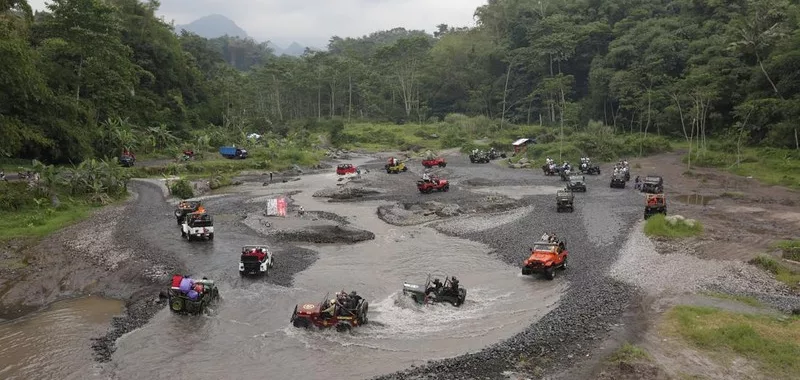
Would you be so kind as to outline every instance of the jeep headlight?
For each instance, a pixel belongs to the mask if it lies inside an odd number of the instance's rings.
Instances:
[[[241,261],[239,264],[239,271],[244,271],[244,265]]]

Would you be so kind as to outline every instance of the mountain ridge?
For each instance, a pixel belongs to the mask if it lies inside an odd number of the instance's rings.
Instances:
[[[251,38],[247,32],[228,17],[218,14],[213,14],[201,17],[187,24],[175,25],[175,32],[179,33],[183,30],[193,33],[205,38],[211,39],[226,36],[244,38]],[[306,47],[296,42],[292,42],[288,47],[284,48],[271,41],[267,41],[269,46],[273,51],[276,56],[284,55],[295,56],[301,56],[305,51]]]

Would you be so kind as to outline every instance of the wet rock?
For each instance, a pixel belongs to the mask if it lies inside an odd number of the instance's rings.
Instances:
[[[383,193],[383,191],[379,189],[363,187],[353,187],[344,185],[338,188],[331,188],[319,190],[312,195],[314,197],[319,197],[330,198],[336,200],[347,200],[357,198],[361,198],[368,195],[379,194]]]
[[[296,242],[323,243],[333,244],[334,243],[355,243],[363,241],[375,239],[375,234],[371,232],[348,226],[334,225],[336,226],[312,226],[299,230],[278,231],[271,235],[280,240]]]

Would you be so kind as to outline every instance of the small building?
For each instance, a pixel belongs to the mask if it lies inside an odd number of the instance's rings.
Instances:
[[[532,139],[528,138],[521,138],[512,143],[512,144],[514,151],[515,154],[518,153],[523,150],[530,144],[536,142]]]

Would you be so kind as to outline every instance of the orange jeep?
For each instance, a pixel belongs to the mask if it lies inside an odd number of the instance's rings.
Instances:
[[[665,194],[660,193],[658,194],[647,194],[646,199],[646,204],[644,212],[644,219],[648,219],[649,217],[655,214],[660,214],[667,215],[667,207]]]
[[[548,280],[554,279],[556,269],[566,269],[567,265],[568,253],[565,242],[553,239],[536,242],[530,250],[530,256],[523,262],[522,275],[530,275],[538,273],[543,273]]]

